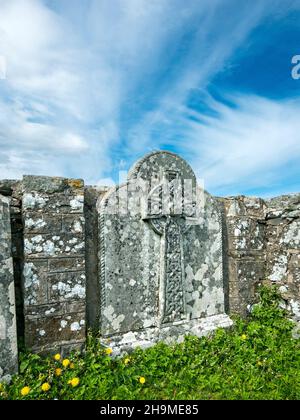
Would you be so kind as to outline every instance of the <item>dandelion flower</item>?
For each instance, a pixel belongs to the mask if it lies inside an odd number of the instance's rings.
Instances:
[[[61,376],[62,374],[62,369],[61,368],[57,368],[56,370],[55,368],[55,375],[57,376]]]
[[[130,360],[130,358],[125,358],[124,363],[125,365],[129,364]]]
[[[141,376],[139,379],[139,382],[142,384],[144,384],[146,381],[145,377]]]
[[[77,387],[79,385],[80,381],[78,377],[76,377],[72,378],[72,379],[68,381],[68,385],[69,384],[73,387]]]
[[[45,382],[47,383],[43,383],[41,387],[42,391],[45,392],[49,391],[51,387],[49,383]]]
[[[246,340],[247,338],[246,334],[242,334],[241,338],[242,340]]]
[[[20,392],[22,396],[26,396],[28,395],[30,391],[30,387],[26,386],[22,388]]]
[[[112,354],[113,350],[111,348],[107,348],[105,351],[106,354],[108,355]]]
[[[59,361],[61,359],[61,355],[58,353],[53,356],[54,358],[54,360]]]
[[[67,368],[70,364],[70,360],[68,359],[64,359],[62,362],[63,367]]]

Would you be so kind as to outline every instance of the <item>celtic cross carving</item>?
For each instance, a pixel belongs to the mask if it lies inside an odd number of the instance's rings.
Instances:
[[[192,202],[185,199],[185,185],[179,173],[173,170],[164,172],[161,182],[157,182],[148,195],[147,208],[147,212],[144,216],[143,219],[148,221],[153,230],[162,237],[161,278],[163,285],[164,294],[163,298],[163,312],[161,317],[163,323],[178,321],[185,318],[185,305],[183,288],[184,280],[184,261],[182,239],[183,234],[189,226],[186,222],[186,218],[192,216],[194,212],[194,206]]]

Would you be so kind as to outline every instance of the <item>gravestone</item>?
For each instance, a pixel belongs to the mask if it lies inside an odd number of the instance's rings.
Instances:
[[[182,340],[185,334],[203,335],[214,329],[231,325],[231,321],[224,310],[222,224],[218,202],[205,192],[197,183],[193,170],[181,157],[169,152],[154,152],[137,162],[129,173],[127,182],[119,186],[111,188],[98,202],[99,222],[99,236],[100,310],[100,329],[104,343],[108,343],[118,351],[138,346],[148,346],[160,340],[168,341]]]
[[[0,382],[9,381],[11,375],[17,372],[18,362],[17,338],[16,323],[15,300],[13,265],[11,254],[11,237],[9,199],[0,195]]]

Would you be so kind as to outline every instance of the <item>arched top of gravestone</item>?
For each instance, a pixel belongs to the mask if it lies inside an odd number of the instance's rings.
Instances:
[[[156,176],[160,177],[161,174],[167,172],[165,171],[171,172],[178,173],[179,177],[183,179],[190,179],[195,186],[196,182],[196,177],[193,170],[189,164],[182,158],[178,155],[174,153],[167,151],[156,151],[146,155],[135,163],[131,169],[128,174],[128,180],[139,179],[148,180]]]

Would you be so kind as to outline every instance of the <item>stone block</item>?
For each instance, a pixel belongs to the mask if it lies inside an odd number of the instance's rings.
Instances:
[[[62,232],[68,233],[71,232],[74,234],[84,234],[84,229],[85,221],[84,217],[76,214],[77,215],[71,214],[73,215],[63,215],[62,220]]]
[[[230,219],[227,224],[229,237],[228,238],[228,243],[229,251],[243,252],[252,250],[259,251],[263,251],[265,244],[265,227],[263,224],[251,219],[241,218],[243,219],[238,218],[236,219]]]
[[[48,292],[47,290],[48,286],[47,282],[48,268],[48,263],[47,259],[40,260],[28,260],[24,263],[23,274],[24,305],[27,306],[44,304],[48,302]]]
[[[25,219],[24,224],[24,232],[30,234],[39,234],[37,233],[43,234],[48,232],[59,233],[62,229],[62,220],[59,215],[50,213],[51,214],[44,213],[28,212]]]
[[[85,251],[85,245],[83,236],[81,234],[69,233],[63,233],[31,234],[26,234],[24,241],[24,251],[26,256],[30,258],[56,258],[62,256],[74,256],[83,255]]]
[[[279,246],[283,248],[294,249],[300,250],[300,220],[295,220],[283,227],[283,229],[279,238]]]
[[[26,320],[26,345],[29,349],[40,351],[48,347],[51,347],[65,343],[85,340],[85,313],[75,313],[58,316],[45,317],[37,318],[28,316]]]
[[[84,188],[83,180],[79,179],[70,179],[58,177],[38,176],[25,175],[23,178],[23,188],[28,191],[38,191],[50,195],[63,192],[67,190],[70,191],[76,191]]]
[[[78,191],[76,195],[72,194],[67,194],[59,193],[51,195],[46,195],[46,194],[34,191],[35,192],[28,192],[24,193],[23,200],[23,209],[26,211],[41,213],[47,212],[57,214],[82,214],[83,210],[84,200],[84,196],[83,191]]]
[[[27,316],[31,319],[35,318],[39,318],[41,319],[44,317],[48,318],[52,318],[54,316],[58,316],[63,315],[67,313],[65,305],[65,302],[51,302],[53,303],[49,303],[43,304],[30,306],[28,305],[25,306],[24,311],[27,318]]]
[[[62,257],[60,258],[51,258],[49,261],[49,273],[65,272],[70,271],[83,271],[85,267],[85,265],[84,261],[82,257]]]
[[[273,282],[283,282],[287,280],[288,270],[288,255],[285,251],[278,249],[268,249],[266,261],[267,261],[266,268],[267,266],[266,278]]]
[[[85,299],[85,272],[65,272],[63,273],[50,274],[48,277],[49,291],[49,302],[65,301],[70,300],[78,300]]]

